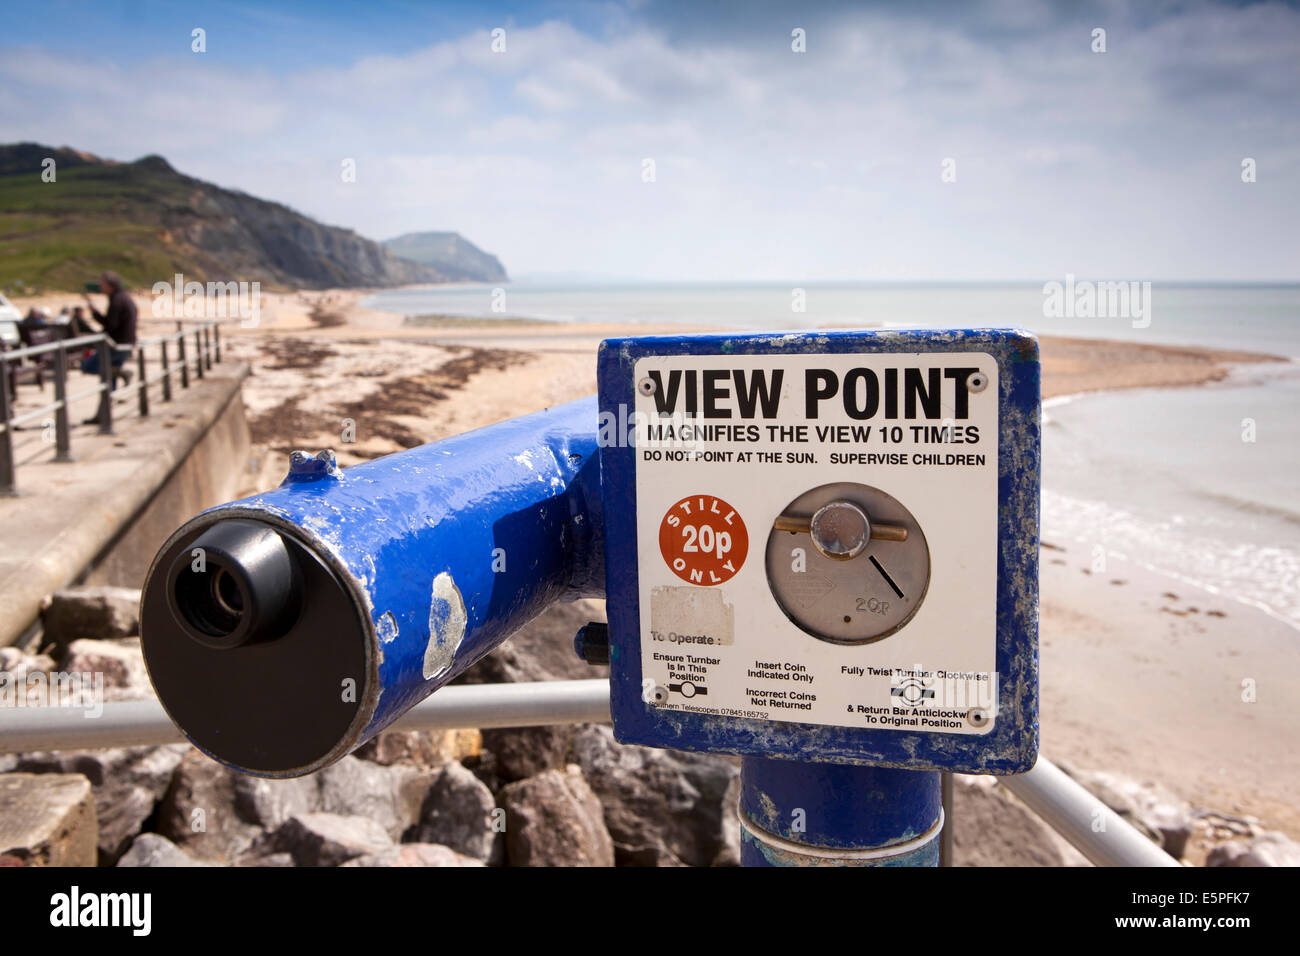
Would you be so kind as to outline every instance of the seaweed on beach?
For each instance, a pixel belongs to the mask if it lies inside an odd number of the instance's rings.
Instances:
[[[367,444],[372,438],[390,442],[404,450],[429,441],[399,418],[429,418],[435,415],[437,407],[481,371],[504,371],[532,360],[527,353],[496,349],[476,349],[464,346],[440,346],[454,356],[429,372],[375,383],[377,387],[363,398],[337,403],[311,413],[301,408],[299,397],[292,397],[250,419],[251,440],[287,454],[315,437],[336,434],[340,420],[364,421]],[[324,359],[337,354],[336,350],[291,338],[269,339],[264,347],[280,364],[267,364],[266,369],[311,369]],[[350,446],[348,452],[358,458],[376,458],[388,451],[361,448]]]

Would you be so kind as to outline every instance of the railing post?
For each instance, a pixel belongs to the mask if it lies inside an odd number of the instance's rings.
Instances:
[[[212,369],[212,358],[211,335],[209,326],[205,325],[202,330],[203,334],[203,352],[207,369]]]
[[[66,348],[61,344],[55,353],[54,380],[54,393],[57,406],[55,414],[56,444],[56,451],[54,459],[57,462],[69,462],[73,460],[70,454],[70,440],[69,413],[67,395],[67,357]]]
[[[164,338],[160,341],[161,349],[161,365],[163,373],[162,378],[162,398],[164,402],[170,402],[172,398],[171,380],[168,355],[168,341]]]
[[[136,352],[137,356],[137,364],[139,380],[138,385],[138,396],[139,414],[143,417],[147,417],[149,413],[146,373],[146,362],[143,346],[137,344]]]
[[[99,434],[112,434],[112,394],[115,384],[115,376],[112,362],[113,350],[106,336],[98,344],[98,353],[102,383],[101,402],[99,412]]]
[[[213,324],[213,333],[215,356],[215,360],[218,364],[222,361],[221,356],[220,335],[219,324]]]
[[[183,332],[177,338],[179,354],[178,360],[181,373],[181,381],[182,387],[187,389],[189,386],[189,377],[185,346],[185,338]]]
[[[0,496],[13,496],[17,494],[15,486],[12,435],[10,389],[10,373],[9,362],[0,349],[0,421],[4,426],[3,436],[0,440]]]
[[[196,329],[194,332],[195,339],[196,359],[196,372],[199,379],[204,379],[204,354],[203,341],[201,337],[202,329]]]

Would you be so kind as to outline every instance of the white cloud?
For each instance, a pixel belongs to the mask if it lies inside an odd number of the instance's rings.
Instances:
[[[1140,24],[1124,5],[1103,12],[1109,52],[1094,55],[1084,21],[1059,21],[1050,6],[995,3],[936,25],[890,12],[843,9],[809,29],[808,53],[791,53],[788,25],[738,36],[696,31],[688,43],[620,12],[619,27],[596,37],[559,22],[507,29],[507,53],[493,54],[488,27],[409,52],[281,74],[220,68],[198,57],[140,63],[74,62],[36,49],[0,56],[0,124],[14,137],[71,145],[122,159],[160,151],[183,171],[242,189],[379,238],[417,229],[458,229],[520,272],[575,270],[682,277],[1029,277],[1062,273],[1167,277],[1296,275],[1300,246],[1293,225],[1300,207],[1300,128],[1293,102],[1300,75],[1300,13],[1276,4],[1234,10],[1202,3]],[[1247,154],[1260,161],[1260,183],[1240,184],[1238,163]],[[342,157],[358,159],[358,182],[338,180]],[[942,184],[939,163],[954,157],[958,182]],[[657,182],[641,182],[641,159],[655,159]]]

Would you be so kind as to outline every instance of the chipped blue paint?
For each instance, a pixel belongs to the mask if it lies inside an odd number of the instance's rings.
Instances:
[[[741,812],[765,831],[789,841],[826,848],[875,848],[912,841],[928,831],[937,820],[941,801],[939,773],[834,764],[810,764],[786,760],[746,757],[742,763]]]
[[[991,733],[981,736],[833,727],[659,710],[642,701],[634,448],[609,445],[601,448],[608,555],[606,566],[614,728],[620,741],[679,749],[915,770],[1005,774],[1025,772],[1035,764],[1038,747],[1038,548],[1040,477],[1040,370],[1037,341],[1029,332],[1000,329],[938,330],[928,329],[667,336],[611,339],[601,343],[598,367],[601,411],[617,416],[619,407],[634,408],[634,362],[646,355],[773,355],[792,352],[920,354],[930,352],[985,352],[997,359],[999,374],[997,633],[998,715]]]
[[[362,617],[370,662],[358,716],[347,737],[320,765],[325,765],[374,736],[422,699],[457,676],[557,599],[603,595],[603,550],[596,437],[597,407],[592,397],[340,470],[331,452],[294,454],[289,475],[278,489],[210,509],[194,521],[208,524],[220,517],[246,517],[267,521],[306,544],[342,581]],[[504,570],[493,570],[493,552],[502,547],[508,556]],[[456,595],[464,604],[463,634],[448,635],[458,629]]]
[[[771,840],[756,838],[749,828],[743,830],[742,863],[747,866],[861,865],[880,866],[920,866],[937,864],[937,830],[941,804],[939,773],[746,757],[742,764],[739,811],[746,823],[764,834],[817,851],[876,850],[883,855],[855,862],[849,854],[827,857],[776,847]],[[905,853],[890,850],[927,837],[922,845]]]
[[[429,618],[429,638],[422,671],[425,679],[439,678],[453,666],[466,632],[467,615],[462,597],[451,575],[444,571],[435,577],[431,594]]]

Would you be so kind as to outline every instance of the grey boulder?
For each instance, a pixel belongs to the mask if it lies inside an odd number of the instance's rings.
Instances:
[[[679,752],[616,743],[608,726],[585,726],[574,736],[573,753],[583,773],[603,804],[605,821],[616,846],[620,865],[739,865],[739,828],[736,812],[740,769],[730,757]]]
[[[306,813],[292,816],[273,832],[267,842],[273,852],[288,853],[296,866],[337,866],[354,858],[381,853],[392,846],[393,842],[380,824],[365,817],[322,813]]]
[[[459,853],[484,863],[499,864],[504,860],[504,815],[497,812],[496,801],[491,792],[473,773],[458,763],[449,763],[437,774],[427,792],[415,838],[422,843],[444,845]]]
[[[1206,867],[1300,867],[1300,844],[1284,834],[1276,831],[1266,831],[1248,840],[1235,841],[1217,846],[1207,855]]]
[[[117,867],[199,867],[209,865],[195,859],[169,840],[155,833],[143,833],[136,837],[130,847],[117,862]]]
[[[59,590],[42,601],[41,614],[44,646],[54,646],[56,659],[61,657],[63,652],[73,641],[84,638],[107,639],[130,637],[139,633],[139,606],[141,594],[139,589],[105,586],[84,586]]]
[[[41,774],[7,773],[0,776],[0,856],[7,865],[36,866],[95,866],[97,858],[97,831],[94,795],[89,781],[80,774]]]
[[[563,771],[547,771],[534,777],[508,785],[500,795],[506,814],[506,843],[508,860],[511,866],[611,866],[615,863],[613,843],[604,822],[600,802],[580,773],[574,769]]]
[[[340,866],[349,867],[482,867],[482,861],[459,853],[444,845],[424,843],[404,843],[374,854],[353,858]]]
[[[69,751],[29,753],[21,756],[17,770],[36,773],[81,773],[93,784],[99,826],[98,845],[102,862],[112,864],[122,855],[168,790],[175,771],[189,745],[176,744],[156,747],[121,748],[95,751]]]

